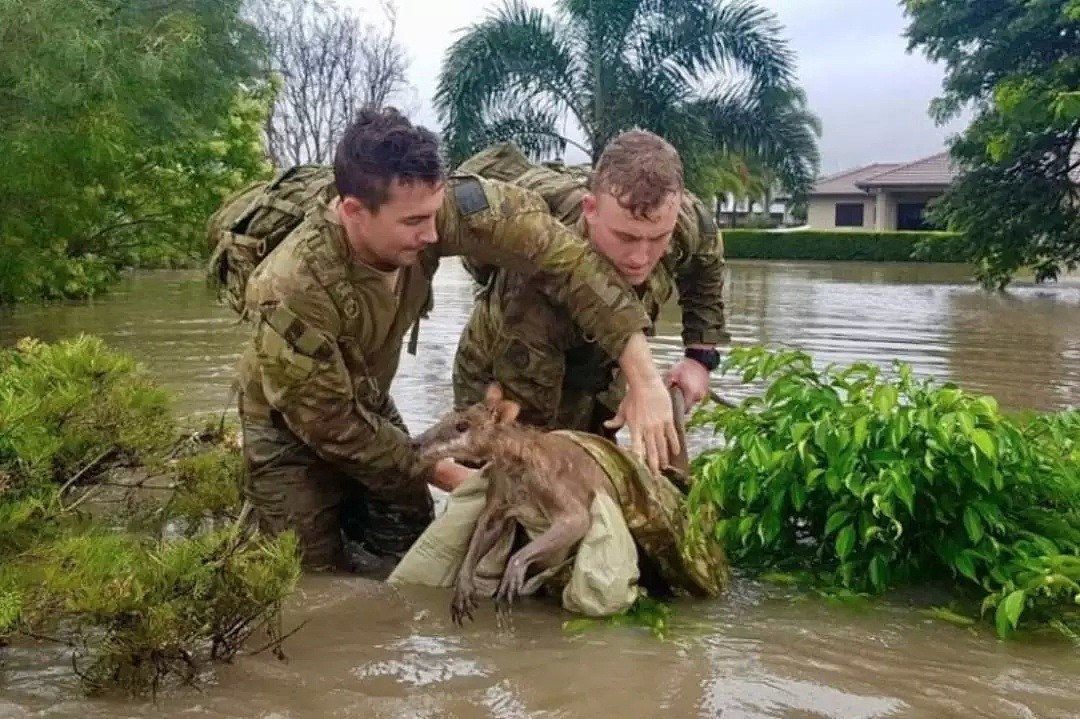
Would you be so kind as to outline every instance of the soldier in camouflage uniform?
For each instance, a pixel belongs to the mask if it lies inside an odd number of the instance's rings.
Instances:
[[[682,504],[690,482],[685,462],[660,474],[650,473],[602,438],[612,440],[621,420],[617,413],[626,387],[611,356],[571,310],[546,299],[542,278],[467,260],[465,265],[483,287],[459,342],[453,373],[456,410],[481,401],[490,382],[499,382],[506,397],[521,404],[518,420],[565,433],[587,449],[604,468],[617,492],[616,498],[639,549],[641,575],[677,593],[717,596],[730,580],[726,551],[712,535],[693,534]],[[666,382],[682,390],[688,409],[708,392],[708,374],[720,360],[715,346],[728,341],[722,297],[724,264],[721,238],[708,210],[682,187],[682,166],[674,147],[651,132],[630,131],[611,141],[594,170],[533,166],[513,144],[498,144],[468,159],[459,169],[533,189],[543,196],[552,214],[575,231],[584,244],[592,244],[635,290],[652,323],[676,289],[683,319],[682,337],[688,356],[669,371]]]
[[[404,333],[430,305],[432,278],[441,256],[460,255],[485,266],[516,266],[520,272],[544,276],[542,296],[555,307],[565,307],[635,381],[628,410],[640,444],[651,448],[650,460],[662,462],[676,436],[662,381],[652,362],[643,332],[650,320],[629,290],[603,261],[550,216],[541,197],[525,189],[460,173],[444,176],[435,136],[392,111],[366,113],[344,134],[332,169],[316,174],[315,205],[254,269],[246,283],[244,314],[253,320],[253,335],[239,365],[239,404],[247,472],[244,489],[261,529],[272,534],[288,529],[297,531],[306,568],[358,568],[342,546],[342,514],[347,534],[375,557],[397,561],[434,517],[427,482],[451,490],[468,472],[449,461],[432,468],[417,466],[405,426],[388,392],[397,368]],[[228,241],[239,232],[232,226],[210,228]]]
[[[512,143],[495,145],[468,159],[459,169],[532,189],[543,195],[553,215],[598,249],[634,287],[652,323],[677,288],[683,323],[682,337],[688,357],[670,370],[667,381],[682,388],[688,409],[708,392],[708,373],[720,359],[714,346],[728,341],[722,297],[724,264],[722,242],[712,218],[701,202],[683,190],[681,162],[673,146],[650,132],[630,131],[614,139],[604,151],[594,173],[568,168],[564,171],[532,164]],[[582,328],[573,312],[546,299],[542,279],[469,261],[466,266],[483,286],[478,301],[460,339],[453,372],[456,408],[461,409],[481,400],[490,381],[499,381],[508,397],[522,405],[521,420],[550,429],[572,429],[613,436],[612,427],[604,424],[615,416],[625,390],[611,354]]]

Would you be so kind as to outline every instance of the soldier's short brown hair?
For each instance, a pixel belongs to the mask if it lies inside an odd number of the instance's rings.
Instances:
[[[336,149],[334,161],[334,178],[339,197],[354,196],[372,211],[376,211],[388,198],[390,185],[396,180],[403,184],[421,183],[434,185],[444,181],[446,173],[438,136],[427,128],[413,124],[395,108],[362,110],[345,131]]]
[[[620,204],[636,217],[647,217],[660,207],[666,198],[673,193],[681,193],[684,188],[683,165],[677,150],[668,142],[654,133],[644,130],[630,130],[621,134],[607,144],[592,175],[590,188],[593,193],[607,193],[616,197]]]

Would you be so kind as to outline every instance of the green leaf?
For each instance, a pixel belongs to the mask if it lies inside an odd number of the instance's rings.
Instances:
[[[915,488],[911,480],[907,475],[895,472],[893,476],[894,483],[893,487],[896,494],[906,506],[910,514],[914,517],[915,513],[914,505],[915,493]]]
[[[741,499],[748,505],[752,504],[758,496],[760,488],[759,479],[755,476],[750,476],[743,481],[740,485],[740,489],[739,494]]]
[[[1066,123],[1070,123],[1074,122],[1080,118],[1080,92],[1076,91],[1060,92],[1055,98],[1053,102],[1053,110],[1058,120]]]
[[[827,451],[827,440],[830,427],[825,421],[819,421],[814,429],[814,436],[815,444],[823,451]]]
[[[974,429],[971,434],[971,439],[973,443],[983,454],[987,458],[993,460],[996,454],[994,441],[990,434],[985,430],[981,429]]]
[[[889,385],[881,385],[875,391],[873,397],[873,405],[878,412],[883,415],[888,414],[895,406],[897,397],[895,389]]]
[[[968,535],[974,545],[978,543],[984,535],[984,531],[978,511],[972,506],[967,506],[963,513],[963,522]]]
[[[978,581],[974,564],[971,558],[968,554],[962,552],[954,558],[953,563],[958,571],[965,576],[974,581]]]
[[[1014,590],[999,604],[995,614],[995,620],[999,635],[1005,637],[1008,633],[1008,628],[1015,629],[1017,626],[1025,606],[1026,590]]]
[[[853,429],[853,442],[855,446],[861,448],[865,443],[868,437],[869,431],[869,420],[865,415],[855,421]]]
[[[843,488],[843,479],[835,467],[830,467],[825,474],[825,483],[830,492],[834,494],[838,493]]]
[[[977,398],[976,402],[983,407],[987,414],[996,415],[999,409],[997,401],[992,396],[984,395]]]
[[[780,516],[772,512],[767,512],[763,517],[758,529],[758,533],[763,545],[769,545],[776,539],[780,532],[782,527]]]
[[[845,560],[854,547],[856,540],[856,535],[855,528],[851,525],[847,525],[838,533],[835,544],[837,553],[841,560]]]
[[[852,516],[850,512],[844,510],[840,510],[830,515],[826,523],[825,530],[825,536],[827,537],[850,520],[851,516]]]
[[[806,489],[800,482],[794,482],[790,487],[790,493],[792,505],[797,512],[801,512],[806,504]]]
[[[964,627],[969,627],[974,625],[976,621],[970,617],[961,615],[950,609],[945,607],[929,607],[931,608],[921,610],[921,613],[929,617]]]
[[[792,430],[792,438],[794,442],[798,442],[804,438],[811,429],[813,429],[813,424],[809,422],[798,422],[793,425]]]
[[[870,563],[869,569],[871,581],[874,586],[879,592],[884,590],[886,586],[887,567],[885,559],[879,554],[875,554]]]

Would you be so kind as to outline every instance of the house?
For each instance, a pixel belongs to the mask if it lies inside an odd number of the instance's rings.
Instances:
[[[945,192],[957,173],[946,151],[913,162],[903,163],[877,163],[856,168],[820,179],[808,194],[807,220],[810,229],[860,228],[889,231],[930,229],[923,216],[927,203]]]
[[[790,213],[790,197],[778,188],[770,198],[769,211],[767,215],[764,211],[762,199],[739,198],[729,192],[719,195],[715,199],[715,219],[720,227],[736,227],[745,226],[753,220],[763,220],[772,225],[784,225],[791,224],[792,220]]]

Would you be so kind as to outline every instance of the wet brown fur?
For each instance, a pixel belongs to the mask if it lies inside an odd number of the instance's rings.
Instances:
[[[572,439],[517,422],[520,405],[503,397],[499,384],[490,385],[485,400],[462,411],[451,412],[415,439],[414,446],[421,461],[432,464],[448,456],[463,464],[491,464],[484,508],[479,518],[457,579],[451,609],[453,620],[459,624],[475,610],[475,572],[478,563],[516,519],[529,524],[544,522],[550,528],[510,556],[495,598],[497,607],[509,606],[522,589],[530,566],[546,567],[565,550],[570,549],[584,537],[590,526],[590,507],[597,493],[603,491],[614,496],[614,489],[602,467]]]

